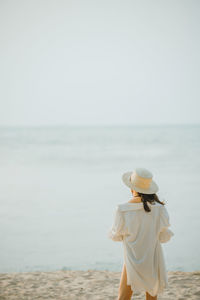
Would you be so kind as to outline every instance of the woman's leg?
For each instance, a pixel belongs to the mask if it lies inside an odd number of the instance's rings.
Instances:
[[[122,270],[120,283],[118,293],[118,299],[116,300],[130,300],[133,293],[132,289],[131,291],[131,286],[129,285],[127,285],[127,276],[126,267],[124,263],[123,268],[123,270]]]
[[[146,293],[146,300],[157,300],[157,296],[153,296],[155,297],[151,296],[147,291]]]

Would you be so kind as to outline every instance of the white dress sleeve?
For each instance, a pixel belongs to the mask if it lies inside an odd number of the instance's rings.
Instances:
[[[165,243],[169,241],[174,234],[168,227],[171,226],[169,219],[169,215],[167,210],[165,206],[164,205],[161,207],[160,222],[159,240],[161,243]]]
[[[109,230],[108,233],[108,238],[112,239],[114,241],[121,241],[123,240],[124,232],[124,221],[122,213],[119,209],[118,205],[115,210],[114,220],[113,224]]]

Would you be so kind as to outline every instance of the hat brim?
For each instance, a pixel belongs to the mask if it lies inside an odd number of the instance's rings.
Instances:
[[[159,189],[158,186],[155,181],[152,180],[150,185],[148,189],[145,189],[139,188],[132,183],[130,181],[130,177],[133,172],[131,171],[127,172],[122,175],[122,180],[126,186],[127,186],[133,190],[134,190],[141,193],[148,194],[152,194],[156,193]]]

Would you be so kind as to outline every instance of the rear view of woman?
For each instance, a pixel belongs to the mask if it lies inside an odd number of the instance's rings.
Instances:
[[[124,261],[121,277],[118,296],[118,300],[130,300],[134,291],[139,292],[146,291],[146,299],[157,300],[157,294],[163,293],[164,289],[168,287],[168,281],[164,257],[161,243],[165,243],[169,241],[174,234],[168,227],[172,224],[169,223],[169,215],[164,202],[161,202],[156,194],[158,190],[158,186],[152,179],[153,175],[150,171],[144,168],[137,168],[132,172],[127,172],[122,175],[122,180],[131,190],[133,197],[130,201],[117,205],[116,207],[113,225],[109,230],[108,237],[114,241],[123,241]]]

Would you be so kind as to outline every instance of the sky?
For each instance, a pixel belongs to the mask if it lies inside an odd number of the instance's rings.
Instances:
[[[199,112],[200,108],[200,0],[156,0],[131,0],[56,0],[0,0],[0,126],[86,125],[196,124],[200,122]]]

